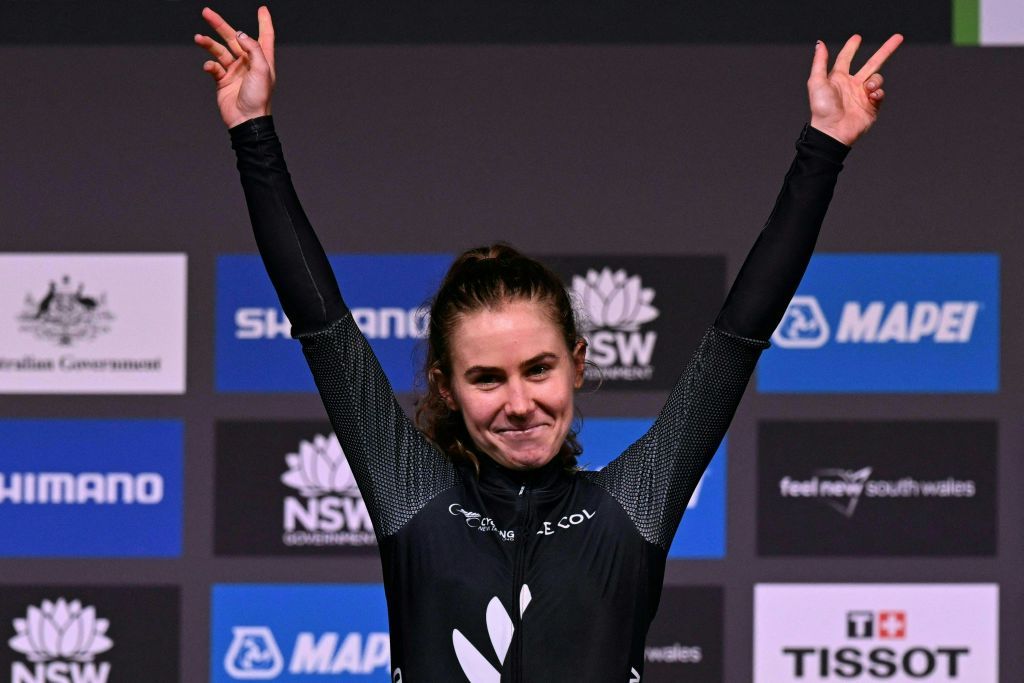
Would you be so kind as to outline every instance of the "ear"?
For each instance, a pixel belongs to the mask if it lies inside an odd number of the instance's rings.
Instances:
[[[440,395],[449,409],[454,412],[459,410],[458,404],[451,389],[450,383],[446,375],[438,368],[432,368],[430,371],[430,380],[432,384],[436,386]]]
[[[572,354],[574,369],[574,388],[578,389],[583,386],[585,375],[585,367],[587,343],[584,339],[579,339],[576,344]]]

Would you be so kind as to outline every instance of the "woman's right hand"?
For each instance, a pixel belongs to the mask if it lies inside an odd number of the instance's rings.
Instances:
[[[217,88],[217,102],[223,121],[230,128],[250,119],[271,113],[270,101],[275,79],[274,56],[274,31],[269,10],[263,5],[258,11],[259,34],[257,41],[240,31],[236,31],[218,14],[208,7],[203,9],[202,16],[218,36],[223,40],[224,45],[208,36],[196,34],[193,41],[208,51],[213,58],[203,64],[203,69],[213,77]]]

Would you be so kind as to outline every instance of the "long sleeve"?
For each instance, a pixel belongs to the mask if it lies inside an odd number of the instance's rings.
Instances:
[[[365,500],[378,540],[394,534],[433,497],[456,483],[455,468],[415,427],[399,405],[383,370],[345,305],[326,256],[297,198],[270,117],[260,117],[231,128],[231,138],[259,251],[287,316],[292,322],[292,334],[299,339],[333,427]]]
[[[727,297],[716,322],[717,327],[734,335],[756,339],[767,340],[774,331],[796,290],[809,262],[843,162],[849,150],[847,146],[808,125],[804,127],[796,144],[797,153],[788,171],[772,212],[745,261]]]
[[[293,335],[320,330],[342,317],[346,310],[335,277],[322,247],[299,201],[286,166],[281,145],[274,128],[272,117],[265,116],[248,120],[230,129],[230,135],[257,245],[285,313],[292,324]]]
[[[788,172],[773,210],[740,272],[714,325],[708,330],[681,375],[652,428],[592,479],[606,489],[622,506],[641,535],[652,544],[668,549],[687,503],[726,432],[759,357],[804,274],[848,148],[807,125],[797,141],[797,155]]]

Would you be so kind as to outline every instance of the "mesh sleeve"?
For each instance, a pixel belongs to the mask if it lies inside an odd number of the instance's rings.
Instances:
[[[350,464],[365,502],[378,538],[393,535],[434,497],[456,483],[456,468],[415,427],[401,408],[381,367],[349,312],[322,331],[298,336],[331,422]]]
[[[707,332],[672,391],[653,426],[624,452],[593,477],[593,481],[619,502],[643,538],[665,549],[670,545],[685,507],[710,460],[725,434],[762,350],[768,346],[767,342],[737,337],[712,327]]]

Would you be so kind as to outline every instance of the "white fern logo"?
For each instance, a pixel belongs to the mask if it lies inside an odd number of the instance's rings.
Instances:
[[[337,493],[358,496],[358,490],[354,476],[336,435],[332,432],[328,438],[317,433],[312,442],[304,440],[300,442],[298,453],[290,453],[285,458],[290,470],[281,476],[281,481],[285,484],[299,490],[303,496],[314,497],[332,493]]]
[[[68,659],[80,662],[91,662],[95,655],[110,650],[114,642],[105,635],[109,625],[109,620],[97,618],[95,607],[85,607],[77,600],[69,602],[62,597],[55,602],[44,600],[41,607],[28,606],[27,618],[12,620],[17,635],[8,642],[11,648],[26,655],[31,662],[44,662],[55,659]]]
[[[640,326],[657,318],[660,312],[651,305],[656,293],[652,288],[643,287],[639,275],[628,276],[624,269],[613,271],[607,267],[599,271],[589,268],[584,278],[574,274],[572,281],[572,291],[582,308],[585,324],[592,328],[616,329],[626,331],[637,331]]]
[[[500,683],[501,674],[457,628],[452,631],[453,646],[462,670],[471,683]],[[497,597],[493,597],[488,604],[486,611],[486,625],[492,648],[500,664],[504,664],[514,633],[514,626],[512,620]],[[524,584],[520,592],[519,609],[521,618],[532,598],[529,587]]]

